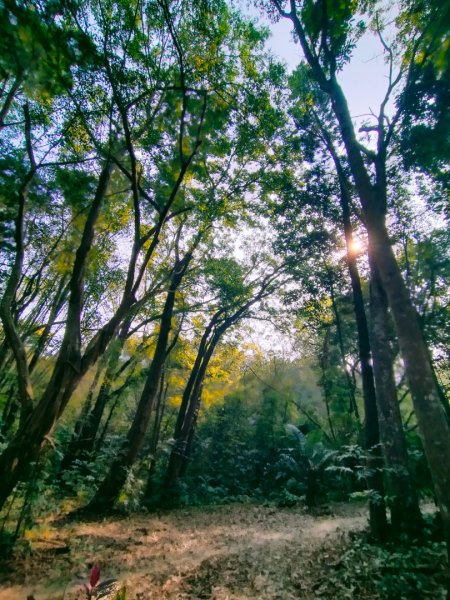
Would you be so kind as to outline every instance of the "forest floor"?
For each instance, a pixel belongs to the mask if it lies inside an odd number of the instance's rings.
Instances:
[[[127,600],[172,599],[248,600],[253,599],[284,600],[334,597],[320,591],[320,586],[338,562],[351,532],[361,531],[367,525],[367,512],[363,505],[336,505],[315,514],[307,513],[304,508],[281,508],[262,505],[234,505],[183,509],[157,514],[133,516],[121,519],[108,518],[99,522],[72,522],[56,521],[43,523],[29,534],[29,551],[0,566],[0,600],[26,600],[29,594],[36,600],[85,598],[81,578],[87,581],[90,565],[94,560],[101,565],[101,578],[117,577],[127,588]]]

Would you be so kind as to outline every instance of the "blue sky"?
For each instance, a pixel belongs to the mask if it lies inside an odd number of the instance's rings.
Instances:
[[[385,63],[381,45],[378,39],[372,33],[366,33],[361,39],[353,52],[351,60],[341,73],[339,79],[347,98],[352,116],[357,117],[370,112],[371,108],[376,114],[386,92],[388,70]],[[285,61],[291,71],[301,59],[301,50],[298,44],[294,43],[291,33],[292,28],[289,20],[283,19],[274,24],[261,17],[261,13],[253,8],[246,8],[246,12],[271,29],[272,36],[268,44],[273,53]]]

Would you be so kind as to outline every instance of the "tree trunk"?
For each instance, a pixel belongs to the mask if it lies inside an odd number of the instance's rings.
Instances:
[[[364,422],[364,447],[369,454],[367,462],[367,467],[370,474],[366,481],[369,488],[375,492],[375,497],[371,497],[369,501],[369,517],[371,533],[374,538],[382,540],[387,539],[387,524],[383,476],[381,470],[383,463],[380,445],[380,428],[374,377],[371,361],[371,350],[368,327],[360,277],[355,253],[353,249],[353,230],[351,222],[350,204],[351,198],[349,184],[340,160],[335,150],[332,138],[318,119],[319,126],[333,160],[339,180],[340,200],[347,256],[347,264],[349,271],[358,338],[358,350],[361,373],[365,417]]]
[[[5,371],[5,367],[7,360],[9,357],[9,353],[10,349],[8,343],[6,339],[4,339],[1,344],[0,347],[0,370],[3,374]]]
[[[153,492],[154,484],[153,480],[156,463],[156,456],[161,430],[161,425],[166,405],[166,399],[169,385],[165,380],[165,374],[163,370],[160,382],[160,388],[155,409],[155,415],[149,450],[149,466],[146,485],[143,496],[143,504],[149,507],[151,497]]]
[[[371,263],[370,304],[371,326],[371,338],[380,427],[381,439],[387,470],[390,492],[392,499],[390,506],[391,514],[391,523],[393,532],[396,536],[403,532],[415,537],[420,534],[422,522],[418,499],[409,470],[407,450],[392,364],[392,354],[388,334],[389,328],[386,296],[383,289],[375,266]]]
[[[415,309],[398,266],[385,225],[385,216],[387,208],[386,163],[386,140],[383,133],[385,125],[384,119],[379,123],[377,152],[375,156],[376,181],[374,186],[370,171],[365,165],[345,96],[336,78],[336,65],[329,63],[331,75],[327,75],[318,58],[311,50],[305,30],[299,15],[294,11],[286,15],[291,19],[307,60],[322,91],[329,96],[345,148],[349,166],[361,204],[369,241],[369,252],[376,266],[394,318],[401,352],[405,365],[406,374],[428,463],[434,484],[443,523],[448,555],[450,561],[450,462],[442,458],[450,456],[450,428],[434,380],[427,347],[420,327]]]
[[[25,474],[29,464],[36,460],[45,437],[51,432],[77,385],[86,371],[81,369],[80,358],[80,348],[81,344],[79,327],[83,298],[84,275],[87,257],[93,242],[96,222],[106,193],[113,167],[112,163],[108,161],[102,170],[96,192],[76,255],[70,283],[70,294],[66,330],[60,351],[50,380],[40,402],[36,406],[22,421],[18,431],[0,457],[0,471],[2,475],[2,485],[0,489],[0,509],[18,482]]]
[[[161,375],[166,357],[167,342],[171,328],[171,324],[175,301],[175,294],[181,283],[192,256],[193,248],[186,255],[182,261],[177,261],[170,283],[162,315],[159,333],[154,355],[132,425],[124,443],[117,457],[113,462],[108,474],[101,484],[93,498],[85,510],[91,513],[100,513],[112,509],[128,476],[129,470],[135,462],[142,447],[152,411],[154,402],[158,392]]]
[[[99,365],[94,381],[93,387],[90,392],[88,405],[86,405],[87,412],[83,411],[76,425],[73,437],[61,464],[61,471],[67,470],[77,459],[87,459],[94,449],[96,439],[102,418],[108,401],[110,397],[111,388],[114,380],[117,375],[118,366],[121,354],[131,323],[131,318],[127,318],[122,326],[119,334],[116,340],[111,344],[108,350],[109,356],[107,359],[107,365],[103,381],[101,385],[93,407],[92,408],[93,391],[95,390],[98,379],[104,368],[104,363]]]
[[[6,285],[3,297],[0,303],[0,317],[3,324],[5,343],[10,347],[15,361],[17,372],[17,384],[18,397],[21,407],[20,421],[24,422],[33,409],[33,393],[28,366],[25,346],[19,334],[13,313],[13,308],[22,273],[22,269],[24,257],[24,243],[25,211],[29,188],[36,171],[32,150],[29,150],[31,166],[23,181],[17,194],[17,202],[18,208],[15,220],[15,258]],[[26,136],[30,140],[31,125],[28,104],[24,108]]]
[[[435,383],[428,352],[419,323],[416,311],[413,306],[395,258],[383,218],[377,222],[369,224],[371,252],[390,305],[396,326],[401,354],[404,360],[407,379],[426,455],[430,469],[440,510],[450,556],[450,464],[441,457],[450,455],[450,428]]]
[[[342,329],[341,320],[336,301],[333,282],[332,281],[331,274],[329,274],[329,281],[330,297],[332,305],[332,309],[334,314],[336,330],[343,371],[344,371],[346,380],[349,399],[349,413],[353,413],[359,428],[360,424],[360,416],[356,401],[355,390],[355,386],[348,371],[346,360]]]
[[[0,428],[0,439],[6,439],[13,428],[20,406],[18,402],[16,397],[15,384],[12,384],[6,393],[8,399],[5,405],[2,415],[2,420]]]
[[[5,119],[8,114],[9,110],[10,110],[16,94],[21,86],[23,79],[21,74],[18,74],[12,84],[9,90],[6,94],[3,104],[0,109],[0,130],[6,126]]]
[[[112,404],[103,426],[100,434],[94,441],[94,447],[92,448],[92,452],[94,456],[99,452],[103,445],[109,428],[110,423],[117,407],[120,401],[121,396],[126,387],[128,381],[117,390],[114,391],[108,399],[107,402],[113,397],[115,398]]]
[[[331,382],[327,374],[328,356],[329,352],[328,349],[328,345],[330,333],[330,327],[328,324],[325,329],[321,354],[319,356],[319,364],[321,372],[321,376],[319,382],[321,386],[326,408],[327,418],[331,438],[334,443],[337,443],[337,437],[333,425],[331,413],[332,387]]]
[[[55,298],[51,306],[49,315],[43,331],[39,338],[29,364],[29,373],[31,374],[35,368],[40,357],[45,347],[50,336],[51,329],[66,300],[68,290],[66,284],[66,277],[62,277],[60,283],[59,287],[56,293]]]
[[[89,390],[86,400],[83,405],[81,412],[75,424],[73,434],[59,467],[59,475],[69,469],[77,459],[81,457],[82,452],[80,449],[84,433],[84,429],[91,410],[94,394],[97,387],[100,376],[105,366],[100,363],[97,367],[94,378]]]
[[[387,524],[384,494],[383,476],[381,470],[383,464],[380,446],[380,435],[379,416],[377,408],[377,400],[374,381],[374,375],[371,364],[371,352],[368,327],[356,257],[352,251],[353,234],[350,219],[349,203],[345,191],[341,190],[341,204],[343,211],[343,219],[347,250],[347,262],[350,276],[358,337],[358,349],[361,371],[364,406],[364,446],[369,455],[367,466],[370,474],[367,478],[367,486],[375,492],[375,497],[371,497],[369,503],[369,515],[371,533],[376,539],[385,540],[387,536]]]
[[[334,82],[331,88],[331,97],[334,111],[339,122],[341,133],[346,149],[350,167],[363,210],[369,241],[369,252],[376,266],[394,318],[400,349],[405,365],[406,374],[423,443],[441,513],[448,554],[450,560],[450,463],[441,457],[450,456],[450,428],[436,388],[426,344],[421,330],[416,312],[396,260],[385,224],[386,200],[386,182],[380,173],[384,174],[384,169],[377,169],[377,186],[373,185],[362,158],[345,98],[340,87]],[[379,164],[386,157],[378,157]]]
[[[419,323],[417,314],[397,263],[386,227],[385,216],[387,205],[385,171],[385,155],[377,156],[377,178],[376,185],[372,184],[369,173],[364,164],[356,137],[345,97],[339,85],[334,81],[329,89],[334,111],[340,126],[341,133],[346,149],[350,167],[363,210],[364,218],[369,240],[369,253],[377,269],[394,318],[400,349],[405,365],[406,374],[427,459],[434,484],[442,519],[448,554],[450,559],[450,462],[442,460],[442,456],[450,456],[450,428],[435,384],[427,347]]]
[[[269,294],[271,285],[277,276],[278,270],[273,272],[262,281],[260,289],[255,295],[237,309],[235,305],[221,307],[212,317],[201,339],[194,365],[184,391],[181,405],[177,418],[174,435],[175,442],[172,449],[166,474],[165,487],[168,488],[173,485],[185,470],[187,465],[187,451],[192,441],[201,398],[201,391],[208,366],[215,349],[224,332],[248,314],[250,307]],[[233,309],[235,313],[225,315]]]
[[[187,462],[189,444],[192,438],[201,400],[201,391],[208,366],[218,342],[225,329],[223,325],[216,330],[208,342],[208,338],[213,326],[214,318],[202,337],[196,360],[184,392],[175,428],[174,441],[166,474],[165,487],[169,488],[174,485],[180,476]]]

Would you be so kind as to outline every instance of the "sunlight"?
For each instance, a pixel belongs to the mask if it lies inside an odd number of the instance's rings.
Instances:
[[[365,252],[363,251],[365,250],[363,241],[357,238],[354,238],[349,246],[349,253],[353,255],[360,255]]]

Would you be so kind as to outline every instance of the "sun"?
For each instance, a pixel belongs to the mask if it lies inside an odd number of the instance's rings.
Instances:
[[[363,253],[364,251],[364,246],[363,242],[359,239],[358,238],[354,238],[350,244],[348,249],[350,254],[355,255],[359,255]]]

